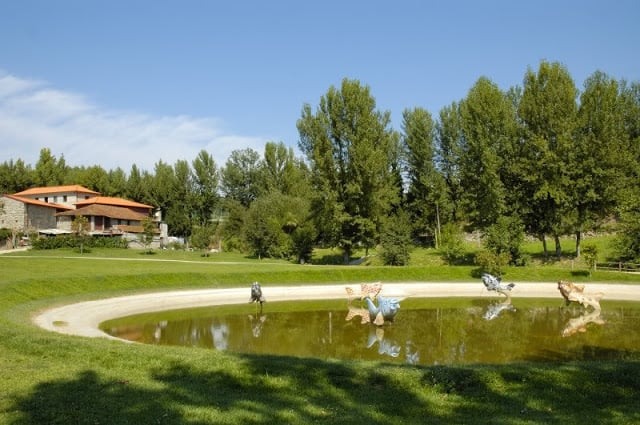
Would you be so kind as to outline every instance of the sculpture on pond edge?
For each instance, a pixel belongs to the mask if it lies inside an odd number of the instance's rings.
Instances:
[[[586,308],[590,306],[597,311],[601,311],[600,301],[604,294],[601,292],[590,294],[584,292],[585,285],[579,285],[569,281],[560,280],[558,283],[558,288],[562,296],[565,300],[565,304],[568,305],[573,301],[582,305]]]
[[[378,298],[378,305],[376,306],[370,298],[365,298],[371,321],[378,326],[382,326],[387,321],[393,321],[400,308],[400,305],[398,300],[394,298],[379,297]]]
[[[353,288],[349,287],[345,288],[348,298],[348,312],[346,317],[346,321],[351,321],[355,316],[360,316],[362,324],[372,322],[378,326],[382,326],[386,320],[392,321],[400,308],[399,301],[394,298],[389,298],[378,296],[382,289],[382,282],[378,282],[370,284],[360,284],[360,301],[365,300],[366,308],[353,306],[353,301],[356,297]],[[378,305],[374,304],[377,299]]]
[[[377,282],[375,283],[369,283],[371,284],[364,283],[360,285],[360,299],[361,301],[367,298],[376,299],[382,288],[382,282]],[[348,300],[349,306],[355,297],[354,289],[350,287],[345,287],[348,296]]]
[[[261,287],[259,283],[257,282],[253,282],[251,288],[251,296],[249,302],[250,303],[259,303],[260,305],[260,311],[262,311],[262,308],[263,304],[266,300],[264,296],[263,295]]]
[[[510,300],[510,294],[511,290],[515,287],[515,283],[503,284],[500,277],[496,277],[488,273],[482,273],[482,280],[484,285],[488,291],[494,291],[504,295],[507,297],[507,300]]]

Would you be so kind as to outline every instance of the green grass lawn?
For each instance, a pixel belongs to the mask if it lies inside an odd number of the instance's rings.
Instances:
[[[53,305],[116,295],[164,290],[247,286],[256,279],[264,285],[420,281],[473,281],[474,266],[445,267],[439,264],[436,252],[416,249],[412,266],[397,268],[379,266],[372,262],[354,266],[295,265],[284,261],[254,260],[231,252],[204,257],[195,252],[158,251],[149,256],[133,250],[96,250],[81,255],[71,250],[28,252],[9,256],[0,254],[0,424],[271,424],[275,423],[378,424],[532,424],[640,423],[640,355],[634,353],[625,361],[579,362],[465,366],[415,366],[368,362],[239,355],[198,348],[151,346],[54,334],[33,326],[30,319],[34,312]],[[567,260],[533,267],[508,269],[505,276],[511,281],[591,281],[639,283],[639,275],[596,271],[591,277],[578,262]]]

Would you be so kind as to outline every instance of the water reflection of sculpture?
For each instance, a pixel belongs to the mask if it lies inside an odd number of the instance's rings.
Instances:
[[[370,327],[367,345],[367,348],[371,348],[374,344],[378,343],[378,353],[381,355],[387,355],[394,358],[398,357],[402,348],[394,341],[389,340],[384,338],[384,329],[380,327]]]
[[[248,315],[251,325],[253,337],[257,338],[261,335],[262,329],[266,320],[266,315],[262,315],[263,304],[266,300],[262,292],[261,285],[257,282],[253,282],[251,288],[250,303],[255,303],[260,305],[260,311],[253,315]]]
[[[492,320],[498,317],[503,311],[515,311],[515,307],[512,305],[510,292],[515,287],[515,283],[503,284],[500,277],[496,277],[488,273],[483,273],[481,278],[486,289],[490,291],[494,291],[500,294],[505,295],[506,299],[500,303],[494,303],[489,305],[483,317],[487,320]]]
[[[563,337],[571,336],[577,333],[585,333],[587,330],[587,324],[593,323],[598,325],[602,325],[606,322],[601,318],[601,310],[594,310],[590,312],[586,312],[580,316],[570,319],[569,320],[564,328],[561,333]]]
[[[492,320],[496,318],[505,311],[515,312],[516,310],[512,304],[510,298],[502,302],[489,304],[483,316],[484,320]]]
[[[263,314],[258,314],[256,315],[248,315],[249,320],[251,325],[252,333],[253,337],[256,338],[260,337],[263,329],[264,324],[266,320],[267,316]]]

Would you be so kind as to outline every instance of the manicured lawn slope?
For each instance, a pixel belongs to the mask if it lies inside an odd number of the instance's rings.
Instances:
[[[230,254],[202,259],[197,253],[159,253],[147,257],[135,251],[97,251],[81,256],[71,251],[30,252],[17,256],[0,255],[0,424],[249,424],[298,423],[357,424],[472,423],[527,424],[640,423],[640,354],[620,362],[574,362],[570,363],[422,367],[376,363],[238,355],[205,349],[151,346],[60,335],[42,330],[32,325],[29,318],[37,310],[61,303],[125,294],[174,289],[244,286],[257,279],[262,285],[416,281],[472,281],[473,267],[414,266],[403,268],[368,266],[302,266],[279,262],[251,260]],[[564,279],[638,283],[640,276],[597,272],[591,277],[566,265],[508,270],[509,281],[554,281]]]

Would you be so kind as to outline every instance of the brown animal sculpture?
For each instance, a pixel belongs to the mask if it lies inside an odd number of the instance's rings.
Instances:
[[[601,311],[600,302],[604,294],[600,292],[592,294],[584,294],[584,285],[578,285],[572,282],[560,280],[558,283],[558,288],[562,296],[565,300],[566,306],[573,302],[579,303],[585,307],[592,306],[594,310]]]

